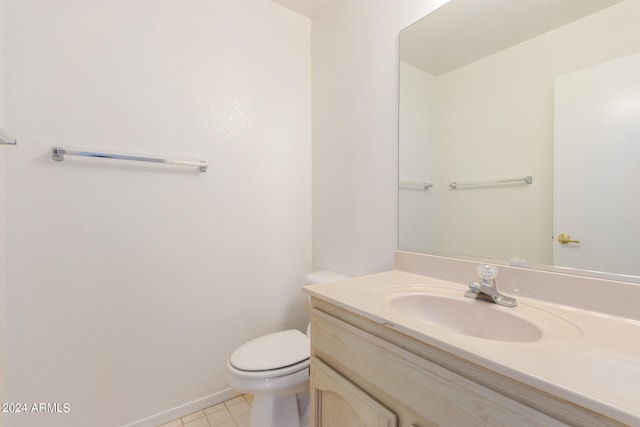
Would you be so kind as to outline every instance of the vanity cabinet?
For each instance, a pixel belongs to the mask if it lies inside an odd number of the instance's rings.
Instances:
[[[317,358],[313,358],[311,363],[313,367],[311,375],[312,391],[314,398],[312,402],[315,426],[330,427],[340,426],[361,427],[375,426],[380,427],[398,427],[397,416],[391,411],[354,384]]]
[[[311,298],[311,427],[347,427],[394,426],[404,427],[455,426],[516,426],[621,425],[614,421],[530,387],[395,331],[393,325],[377,323],[320,299]]]

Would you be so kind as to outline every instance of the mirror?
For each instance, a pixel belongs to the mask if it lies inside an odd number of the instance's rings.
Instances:
[[[634,187],[640,180],[640,149],[640,45],[640,0],[486,0],[451,0],[400,33],[399,214],[399,248],[424,253],[454,256],[640,282],[640,227],[634,222],[640,219],[640,204]]]

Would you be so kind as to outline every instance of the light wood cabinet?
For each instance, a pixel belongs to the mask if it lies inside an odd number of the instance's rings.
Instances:
[[[311,405],[314,422],[316,427],[334,427],[338,426],[353,427],[397,427],[397,416],[354,384],[327,365],[315,357],[312,361],[311,380]]]
[[[433,427],[545,426],[554,427],[573,425],[620,426],[617,422],[508,378],[413,339],[388,326],[377,323],[316,298],[312,298],[311,321],[311,427],[368,427],[372,426]]]

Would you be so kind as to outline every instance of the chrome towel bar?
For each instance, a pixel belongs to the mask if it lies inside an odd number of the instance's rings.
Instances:
[[[527,176],[523,177],[513,178],[496,179],[478,180],[474,181],[456,182],[451,182],[449,185],[450,188],[455,190],[455,189],[463,187],[482,186],[489,186],[507,184],[513,184],[517,183],[528,184],[532,184],[532,176]]]
[[[52,151],[52,158],[56,161],[63,161],[65,155],[79,156],[101,158],[147,162],[159,163],[186,166],[198,167],[201,172],[206,172],[208,167],[208,162],[204,161],[187,161],[164,159],[143,157],[123,155],[90,152],[67,150],[61,147],[54,147]]]

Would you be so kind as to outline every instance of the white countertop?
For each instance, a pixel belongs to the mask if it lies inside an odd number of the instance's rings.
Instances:
[[[468,288],[457,283],[394,270],[378,274],[359,277],[343,281],[306,286],[303,292],[354,312],[377,323],[386,324],[407,335],[534,387],[592,410],[629,425],[640,425],[640,321],[551,303],[512,294],[518,301],[518,306],[513,308],[499,307],[531,320],[543,330],[543,338],[528,342],[508,342],[473,337],[431,326],[402,315],[383,298],[389,288],[400,289],[409,286],[428,291],[453,293],[458,290],[461,297]]]

